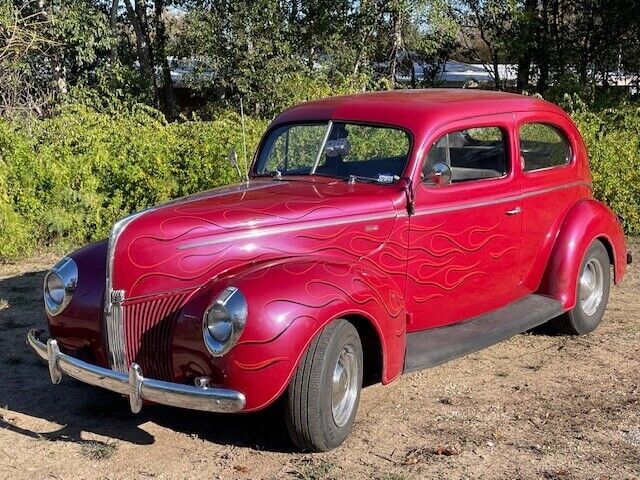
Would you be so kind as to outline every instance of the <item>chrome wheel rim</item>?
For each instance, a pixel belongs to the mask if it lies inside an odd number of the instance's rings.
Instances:
[[[358,389],[358,368],[357,361],[353,349],[350,345],[346,345],[339,354],[334,368],[332,380],[332,414],[334,422],[338,427],[342,427],[347,423],[350,418],[357,399]]]
[[[602,265],[597,259],[590,259],[585,266],[580,277],[580,302],[583,312],[588,316],[592,316],[598,308],[602,300],[604,288],[604,277]]]

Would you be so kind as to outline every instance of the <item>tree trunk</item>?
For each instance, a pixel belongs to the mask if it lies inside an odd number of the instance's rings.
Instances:
[[[396,89],[396,81],[398,57],[399,53],[402,51],[403,43],[402,33],[403,27],[402,8],[400,0],[395,0],[392,5],[392,13],[393,39],[391,57],[391,67],[390,71],[391,83],[393,89]]]
[[[144,4],[139,0],[133,0],[135,3],[135,8],[131,5],[130,0],[124,2],[129,20],[134,30],[136,43],[136,48],[140,65],[140,71],[141,75],[147,83],[148,87],[148,91],[151,99],[157,105],[157,85],[155,71],[155,65],[153,61],[153,54],[146,26],[146,16]]]
[[[581,42],[581,53],[577,68],[579,80],[581,85],[587,85],[588,77],[588,67],[591,59],[592,39],[594,32],[595,25],[594,12],[594,8],[589,8],[588,19],[585,32]]]
[[[535,11],[537,4],[537,0],[526,0],[524,5],[525,23],[523,26],[523,35],[521,45],[524,46],[518,59],[517,84],[516,83],[517,90],[521,92],[526,89],[529,85],[531,71],[532,51],[530,46],[534,38],[535,16]]]
[[[544,93],[547,89],[549,85],[549,74],[550,54],[548,28],[549,24],[548,19],[548,0],[542,0],[542,24],[539,33],[539,39],[537,51],[537,62],[539,69],[539,78],[537,86],[537,90],[541,93]]]
[[[117,16],[118,12],[119,0],[112,0],[112,3],[110,13],[110,28],[111,34],[113,38],[113,43],[110,50],[110,61],[113,65],[117,59]]]
[[[552,16],[551,30],[552,34],[553,42],[555,49],[554,63],[558,70],[558,76],[562,76],[564,73],[565,66],[563,53],[564,47],[560,32],[562,21],[560,17],[560,6],[558,0],[552,0],[551,10]]]
[[[163,17],[164,9],[164,0],[155,0],[155,13],[154,17],[156,40],[156,46],[155,51],[156,59],[161,62],[162,75],[163,101],[163,110],[166,117],[170,120],[174,120],[177,116],[177,106],[175,98],[174,86],[172,80],[170,67],[166,53],[166,25]]]
[[[493,55],[492,54],[493,60],[493,73],[495,85],[496,90],[503,90],[504,88],[502,84],[499,68],[499,59],[497,54]]]

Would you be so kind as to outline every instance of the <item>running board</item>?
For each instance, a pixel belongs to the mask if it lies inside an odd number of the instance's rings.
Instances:
[[[410,333],[406,334],[406,348],[404,374],[439,365],[451,360],[477,351],[502,341],[540,325],[563,313],[562,304],[558,301],[541,295],[531,294],[511,304],[488,313],[460,323]]]

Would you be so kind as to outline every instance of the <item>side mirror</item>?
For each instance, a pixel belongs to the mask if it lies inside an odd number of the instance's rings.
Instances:
[[[452,173],[451,169],[447,164],[442,162],[439,162],[432,165],[429,170],[428,175],[428,179],[430,183],[437,186],[448,185],[451,183],[452,177]]]

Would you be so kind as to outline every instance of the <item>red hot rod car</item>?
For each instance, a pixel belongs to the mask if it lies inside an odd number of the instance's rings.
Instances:
[[[560,108],[539,99],[509,94],[460,90],[428,90],[360,94],[305,103],[287,110],[275,119],[262,139],[245,182],[179,199],[126,217],[115,224],[107,240],[87,246],[62,259],[47,275],[43,291],[49,332],[30,331],[27,342],[48,364],[53,384],[64,375],[126,395],[135,413],[147,402],[214,412],[249,412],[263,409],[283,396],[286,424],[294,443],[305,450],[325,450],[341,445],[353,424],[363,384],[393,382],[400,374],[437,365],[545,323],[567,334],[585,334],[597,328],[607,304],[611,281],[620,282],[630,261],[619,217],[593,197],[586,149],[574,124]]]

